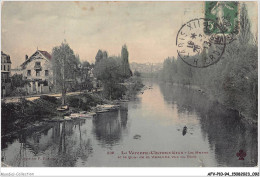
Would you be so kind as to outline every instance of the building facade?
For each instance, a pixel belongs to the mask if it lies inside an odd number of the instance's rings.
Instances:
[[[46,51],[37,50],[31,57],[25,56],[25,62],[21,65],[22,75],[23,73],[23,78],[28,80],[29,82],[26,89],[28,94],[34,94],[47,93],[51,92],[53,85],[53,73],[51,61],[51,55]]]
[[[1,51],[1,97],[6,97],[4,96],[8,95],[11,90],[11,81],[10,77],[11,69],[11,63],[12,65],[11,61],[10,56],[6,54]]]

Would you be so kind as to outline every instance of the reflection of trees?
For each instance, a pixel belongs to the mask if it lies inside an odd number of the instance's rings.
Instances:
[[[26,158],[27,158],[26,147],[25,148],[25,143],[20,143],[19,150],[14,156],[14,157],[10,165],[13,166],[22,167],[26,167],[27,165],[27,161],[23,159]]]
[[[257,166],[257,158],[258,154],[257,149],[257,129],[255,128],[245,126],[239,119],[237,115],[233,113],[221,112],[212,108],[209,111],[208,115],[201,116],[201,127],[204,134],[207,135],[209,143],[214,147],[215,151],[215,156],[220,166]],[[244,150],[247,154],[247,155],[244,161],[240,161],[236,155],[236,154],[240,149]]]
[[[119,141],[121,137],[122,132],[121,128],[121,124],[122,126],[126,125],[127,117],[127,112],[123,110],[122,113],[120,109],[122,121],[122,123],[120,119],[119,112],[117,111],[109,112],[102,114],[98,114],[94,120],[93,118],[93,132],[95,133],[97,140],[99,140],[102,144],[103,145],[113,145]]]
[[[127,129],[126,128],[128,117],[128,107],[126,106],[121,106],[120,111],[121,125],[123,129]]]
[[[85,162],[86,162],[89,156],[93,151],[93,150],[90,139],[87,139],[87,141],[83,139],[82,140],[81,126],[79,123],[79,130],[80,134],[79,139],[79,143],[78,156]]]
[[[17,135],[9,135],[11,136],[7,136],[1,137],[1,150],[2,150],[8,147],[8,144],[11,144],[18,138]]]
[[[37,156],[38,155],[41,153],[42,153],[51,146],[51,144],[45,141],[43,142],[39,141],[45,138],[47,138],[48,131],[51,129],[52,125],[48,124],[48,125],[43,126],[30,129],[29,129],[22,133],[21,134],[19,138],[19,141],[21,144],[25,144],[26,148],[29,148],[33,154]]]
[[[79,158],[84,162],[86,162],[93,149],[92,148],[91,142],[89,138],[88,139],[82,138],[82,132],[81,128],[84,121],[73,121],[69,122],[65,122],[61,123],[61,130],[59,134],[58,138],[52,139],[56,141],[56,145],[52,147],[51,151],[49,156],[54,158],[46,161],[47,166],[60,166],[64,167],[66,166],[71,167],[75,166],[77,161]],[[73,132],[79,132],[79,136],[78,134],[74,135]],[[57,126],[56,129],[60,129]],[[75,130],[73,130],[73,127],[75,127]],[[54,131],[57,132],[57,130]]]
[[[196,90],[188,89],[185,87],[172,86],[171,84],[160,84],[160,90],[163,95],[165,100],[168,104],[171,103],[175,102],[177,104],[178,112],[179,113],[183,113],[185,112],[190,113],[195,111],[194,106],[191,105],[203,104],[201,102],[201,101],[202,100],[198,101],[198,93],[196,96],[195,91]]]
[[[14,152],[14,156],[9,158],[13,160],[7,163],[12,166],[32,166],[34,165],[33,161],[22,160],[25,158],[39,157],[43,164],[50,167],[57,166],[68,166],[72,167],[76,165],[77,161],[80,159],[84,162],[86,162],[89,156],[93,151],[90,139],[86,137],[82,137],[82,126],[84,128],[83,124],[85,123],[85,120],[81,120],[77,121],[64,122],[60,123],[58,122],[49,124],[53,127],[48,126],[41,128],[37,130],[29,130],[24,132],[20,134],[19,140],[20,146],[18,152]]]
[[[178,86],[174,86],[165,84],[161,84],[160,89],[167,103],[171,103],[176,102],[178,109],[179,113],[186,112],[184,111],[191,112],[195,111],[200,118],[201,129],[204,137],[208,137],[209,144],[211,149],[215,151],[215,156],[217,161],[220,166],[257,166],[257,129],[255,128],[245,126],[241,121],[238,115],[235,111],[229,111],[223,106],[215,102],[210,101],[206,96],[196,90]],[[244,150],[247,154],[247,155],[244,161],[238,160],[236,154],[240,149]]]
[[[20,151],[14,153],[13,157],[7,157],[13,161],[8,160],[7,164],[14,166],[27,166],[42,165],[52,167],[62,167],[84,166],[88,160],[89,156],[93,153],[92,143],[90,137],[87,136],[86,126],[84,126],[86,120],[72,120],[74,121],[57,122],[49,124],[42,128],[29,130],[22,132],[18,138],[19,139]],[[93,119],[93,131],[95,134],[97,139],[104,145],[113,145],[121,139],[122,133],[127,127],[128,115],[128,106],[121,106],[120,110],[99,115]],[[31,158],[33,157],[37,158],[39,157],[41,162],[35,163],[31,160],[27,161],[22,158]]]

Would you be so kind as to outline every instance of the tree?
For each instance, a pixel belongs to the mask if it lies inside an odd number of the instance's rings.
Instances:
[[[21,74],[14,74],[11,78],[11,83],[12,89],[18,88],[19,87],[23,87],[30,82],[27,82],[29,81],[23,79],[23,75]]]
[[[102,59],[107,59],[108,58],[108,54],[107,51],[103,51],[103,55]]]
[[[84,61],[83,63],[82,61],[82,67],[84,68],[85,67],[89,67],[90,69],[91,65],[88,61]]]
[[[251,41],[252,37],[251,30],[251,26],[248,16],[248,12],[245,4],[243,3],[241,8],[240,15],[240,28],[239,41],[241,45],[245,45],[249,43]]]
[[[117,59],[113,57],[109,57],[108,59],[104,60],[102,60],[95,65],[94,72],[95,77],[102,82],[105,96],[106,97],[110,99],[116,99],[122,97],[122,94],[124,94],[125,90],[119,83],[123,81],[123,79],[120,71],[121,67],[121,65]]]
[[[107,51],[103,51],[100,49],[99,49],[96,55],[95,60],[95,64],[96,64],[102,60],[107,59],[108,58],[108,54]]]
[[[129,61],[128,59],[129,55],[127,48],[127,47],[128,46],[124,45],[123,44],[121,52],[122,66],[122,73],[123,77],[128,78],[131,76],[132,76],[132,72],[130,68]]]
[[[96,63],[100,62],[103,58],[103,54],[102,50],[99,49],[96,55],[95,59],[95,63]]]
[[[89,72],[91,69],[92,68],[90,63],[88,61],[84,61],[83,63],[79,65],[79,72],[78,79],[78,83],[80,87],[80,90],[84,89],[91,90],[93,87],[91,80],[91,78],[89,76]]]
[[[76,78],[79,73],[79,69],[78,67],[80,63],[79,58],[79,56],[76,56],[70,46],[65,42],[58,46],[53,48],[52,53],[52,63],[54,75],[55,86],[56,90],[62,90],[62,98],[64,98],[62,101],[63,106],[65,103],[65,96],[68,84],[64,83],[70,81],[71,83],[72,84],[76,82]]]

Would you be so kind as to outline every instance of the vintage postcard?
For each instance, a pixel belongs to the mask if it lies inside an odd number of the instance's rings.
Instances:
[[[133,1],[98,1],[2,1],[1,9],[1,167],[6,170],[15,167],[258,167],[258,1],[252,1]],[[244,175],[240,172],[221,173],[226,176]],[[242,173],[255,176],[260,174],[256,168],[255,172],[250,171]],[[203,175],[219,175],[211,170]],[[3,171],[2,175],[9,175]]]

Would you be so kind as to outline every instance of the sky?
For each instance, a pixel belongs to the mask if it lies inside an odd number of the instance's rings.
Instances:
[[[176,39],[177,32],[183,24],[195,18],[204,18],[204,2],[84,2],[80,1],[76,2],[15,2],[2,2],[1,11],[1,50],[10,56],[12,61],[12,68],[19,66],[25,59],[25,55],[31,56],[37,49],[47,51],[51,53],[53,47],[60,45],[65,39],[75,53],[79,55],[81,61],[85,61],[94,62],[96,54],[99,49],[106,50],[109,56],[120,54],[122,46],[126,43],[129,53],[129,61],[132,62],[144,63],[148,62],[153,63],[163,62],[168,56],[177,56]],[[246,2],[249,10],[249,18],[253,21],[252,26],[252,33],[257,34],[257,6],[256,2]]]

